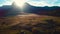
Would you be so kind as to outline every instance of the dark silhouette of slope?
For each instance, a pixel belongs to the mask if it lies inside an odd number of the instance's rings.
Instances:
[[[5,16],[5,14],[13,7],[9,6],[5,5],[7,6],[4,6],[0,7],[0,17]]]
[[[5,5],[1,7],[0,8],[0,17],[4,17],[11,16],[15,16],[19,14],[20,12],[20,8],[19,8],[16,6],[15,5],[13,2],[12,5]]]
[[[60,7],[56,6],[48,7],[49,6],[41,7],[36,7],[31,5],[27,3],[24,5],[27,7],[23,8],[27,11],[25,12],[32,13],[33,13],[41,15],[45,15],[56,16],[60,16]]]
[[[43,7],[36,7],[31,5],[27,3],[25,3],[25,7],[23,9],[24,12],[27,13],[32,13],[36,14],[43,15],[56,16],[60,16],[60,7],[56,6],[50,7],[47,6]],[[12,5],[5,5],[1,7],[0,8],[0,17],[9,16],[14,16],[20,14],[21,11],[20,8],[15,5],[15,3],[12,3]]]

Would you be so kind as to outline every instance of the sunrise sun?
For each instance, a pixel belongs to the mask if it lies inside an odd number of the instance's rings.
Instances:
[[[13,1],[17,4],[16,5],[22,8],[23,7],[25,2],[27,1],[24,0],[15,0]]]

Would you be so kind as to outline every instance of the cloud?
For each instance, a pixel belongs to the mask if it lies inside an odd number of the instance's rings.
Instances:
[[[53,6],[53,4],[49,4],[46,2],[42,1],[40,2],[27,2],[31,5],[36,6],[43,6],[41,7],[46,6]]]
[[[31,0],[29,1],[28,2],[28,3],[34,6],[60,6],[60,0],[37,0],[33,1],[35,0]]]
[[[7,5],[11,5],[13,1],[11,0],[0,0],[0,6]]]
[[[60,0],[27,0],[26,2],[34,6],[60,6]],[[0,6],[7,5],[11,5],[13,1],[14,0],[0,0]]]

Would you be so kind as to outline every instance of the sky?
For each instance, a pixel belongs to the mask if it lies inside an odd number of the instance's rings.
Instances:
[[[11,0],[0,0],[0,6],[7,5],[11,5],[13,1]]]
[[[60,0],[27,0],[26,2],[30,4],[30,5],[37,6],[60,6]],[[0,6],[6,5],[10,5],[15,1],[11,0],[0,0]]]

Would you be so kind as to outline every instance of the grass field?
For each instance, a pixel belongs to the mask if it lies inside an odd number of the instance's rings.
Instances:
[[[11,17],[3,17],[3,18],[0,18],[0,34],[21,34],[22,32],[26,34],[33,34],[37,32],[37,34],[40,33],[40,34],[49,34],[49,33],[53,34],[54,32],[60,32],[60,27],[59,26],[60,25],[60,17],[54,17],[54,16],[46,16],[46,15],[36,15],[36,14],[28,14],[28,15],[17,15],[17,16],[11,16]],[[55,27],[53,28],[53,26]],[[50,23],[50,24],[49,24]],[[50,29],[49,29],[50,28]],[[30,31],[31,30],[31,31]],[[38,31],[38,32],[37,31]]]

